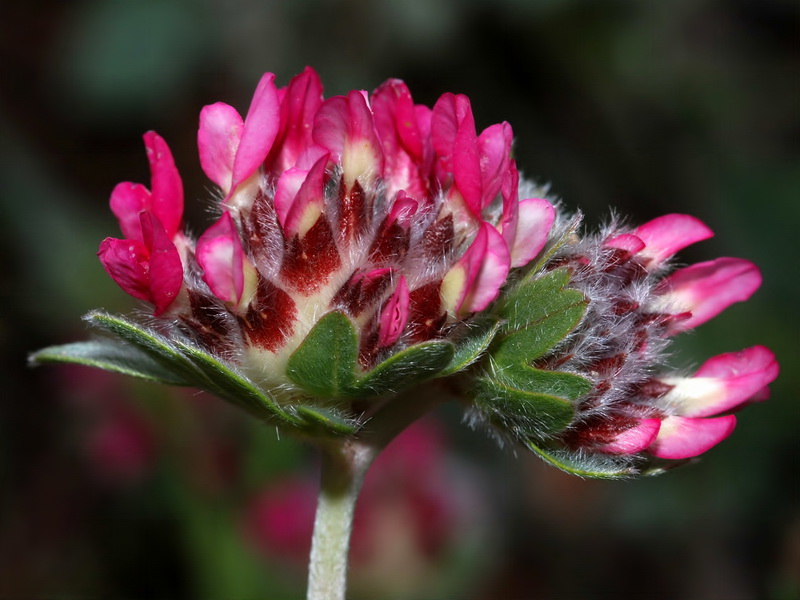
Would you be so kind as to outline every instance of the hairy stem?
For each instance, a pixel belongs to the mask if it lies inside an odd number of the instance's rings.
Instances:
[[[320,493],[314,527],[310,560],[307,600],[344,600],[347,581],[348,552],[355,505],[366,472],[378,451],[375,447],[350,440],[325,449],[323,456]]]
[[[371,418],[359,437],[323,445],[323,450],[320,494],[315,519],[309,568],[307,600],[345,600],[347,580],[348,553],[356,501],[367,471],[374,459],[398,434],[442,400],[441,394],[426,393],[420,389],[413,393],[394,398]]]

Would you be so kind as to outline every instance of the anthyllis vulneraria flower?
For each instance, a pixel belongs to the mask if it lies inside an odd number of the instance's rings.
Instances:
[[[502,439],[521,443],[561,469],[588,476],[620,477],[659,471],[670,464],[699,455],[730,435],[735,425],[734,409],[764,397],[779,368],[771,351],[760,346],[711,358],[691,375],[666,371],[665,351],[672,336],[707,321],[735,302],[746,300],[761,284],[759,270],[749,261],[726,257],[672,271],[671,258],[680,250],[713,234],[693,216],[669,214],[632,229],[615,221],[596,234],[581,234],[578,217],[569,217],[537,187],[520,179],[512,153],[512,130],[507,122],[477,130],[468,98],[446,93],[431,108],[415,104],[404,82],[390,79],[371,94],[359,90],[324,100],[318,74],[308,68],[283,88],[276,88],[272,73],[262,77],[245,118],[227,103],[207,105],[200,114],[198,141],[201,168],[219,188],[215,223],[196,239],[183,231],[183,184],[166,142],[153,131],[143,136],[151,171],[151,187],[123,182],[112,191],[110,203],[124,237],[104,239],[98,253],[104,268],[125,292],[154,306],[153,318],[142,324],[100,312],[89,313],[88,322],[113,336],[39,351],[33,360],[76,362],[164,382],[201,387],[239,405],[265,421],[314,439],[361,436],[379,415],[413,399],[404,392],[426,382],[448,378],[444,396],[455,391],[466,401],[468,423],[488,427]]]

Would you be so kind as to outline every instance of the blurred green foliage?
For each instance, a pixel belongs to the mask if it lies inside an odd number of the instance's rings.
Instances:
[[[306,450],[204,399],[122,379],[96,386],[84,375],[24,368],[26,352],[84,336],[79,316],[95,307],[127,312],[133,306],[106,276],[93,256],[102,237],[118,233],[106,199],[118,180],[148,181],[140,134],[154,128],[168,140],[184,177],[189,220],[198,229],[207,223],[211,188],[199,169],[195,146],[197,116],[202,105],[221,99],[244,110],[260,73],[273,70],[282,84],[308,64],[319,70],[329,95],[355,88],[373,88],[389,76],[405,79],[418,102],[431,103],[445,90],[469,94],[480,126],[507,119],[515,128],[517,161],[525,175],[551,184],[554,191],[595,225],[613,209],[637,222],[668,212],[694,213],[714,229],[718,237],[684,253],[687,262],[731,254],[756,261],[766,277],[759,294],[680,341],[675,364],[696,366],[709,355],[761,343],[774,349],[784,369],[768,402],[744,410],[736,434],[697,463],[656,479],[627,483],[591,482],[568,478],[527,456],[501,451],[479,434],[457,427],[457,410],[446,410],[455,453],[478,467],[473,476],[487,494],[490,534],[481,554],[442,576],[459,579],[465,599],[534,597],[767,598],[800,598],[800,428],[796,264],[800,202],[800,6],[793,0],[675,0],[671,2],[563,0],[305,1],[211,0],[44,0],[38,3],[4,3],[0,11],[0,199],[3,207],[0,342],[4,391],[0,403],[0,597],[302,597],[303,574],[251,550],[241,530],[241,513],[249,495],[288,473],[311,472]],[[106,407],[123,399],[157,429],[157,458],[146,474],[123,485],[99,477],[84,451],[86,436]],[[212,450],[229,446],[235,461],[220,473]]]

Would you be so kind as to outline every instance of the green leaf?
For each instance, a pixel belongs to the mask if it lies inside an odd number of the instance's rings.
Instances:
[[[331,312],[322,317],[291,356],[288,361],[286,371],[289,378],[308,392],[316,396],[333,398],[345,396],[355,382],[355,371],[358,354],[358,339],[355,328],[349,318],[340,312]]]
[[[164,367],[148,355],[134,347],[119,341],[100,339],[45,348],[32,354],[29,359],[32,364],[55,363],[63,363],[83,365],[166,384],[186,386],[192,384]]]
[[[629,456],[615,456],[571,451],[564,449],[549,449],[542,442],[526,441],[525,445],[541,458],[550,464],[568,473],[582,477],[605,479],[623,479],[646,475],[653,475],[663,473],[663,468],[648,468],[646,463],[641,459],[635,459]]]
[[[494,360],[503,365],[510,364],[528,363],[545,354],[567,336],[579,323],[585,312],[588,301],[580,291],[563,288],[569,280],[569,272],[565,269],[559,269],[548,274],[518,286],[510,291],[496,311],[505,321],[503,331],[498,337],[492,353]]]
[[[551,315],[565,309],[580,303],[585,303],[585,298],[579,290],[564,289],[571,279],[568,269],[558,269],[527,282],[521,283],[502,296],[502,302],[496,310],[499,316],[506,321],[504,330],[517,330],[545,320]]]
[[[570,373],[558,371],[548,371],[537,369],[523,365],[511,365],[498,370],[495,379],[505,382],[511,386],[528,392],[560,397],[574,402],[591,391],[594,383],[581,376]]]
[[[333,433],[344,435],[349,435],[354,433],[359,430],[359,425],[356,421],[346,418],[334,409],[301,405],[295,407],[298,414],[313,428],[317,428],[328,434]]]
[[[439,376],[447,376],[461,371],[477,361],[488,348],[501,327],[501,323],[497,318],[487,317],[469,325],[467,333],[460,339],[456,341],[455,351],[452,359],[447,367],[439,373]]]
[[[280,406],[264,391],[244,376],[238,373],[232,368],[199,348],[178,341],[177,346],[183,354],[187,358],[194,364],[204,377],[203,383],[199,386],[241,407],[260,419],[267,420],[277,417],[289,425],[302,425],[303,421]]]
[[[141,351],[174,375],[174,378],[202,388],[204,380],[192,364],[174,345],[171,341],[158,333],[121,317],[95,311],[86,315],[84,319],[91,325],[119,337]]]
[[[355,395],[378,395],[402,390],[437,375],[446,366],[451,362],[454,354],[454,345],[444,341],[431,341],[409,347],[393,355],[379,364],[359,379],[353,391]]]
[[[572,402],[559,396],[520,389],[509,382],[487,377],[476,379],[476,392],[475,405],[500,429],[511,433],[518,438],[540,437],[555,434],[562,431],[573,421],[574,409]]]

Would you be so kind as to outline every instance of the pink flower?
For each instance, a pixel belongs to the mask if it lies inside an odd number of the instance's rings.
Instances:
[[[153,168],[153,191],[123,183],[112,196],[112,205],[127,239],[104,241],[100,254],[107,271],[130,294],[155,305],[156,316],[166,312],[198,330],[197,338],[211,351],[242,344],[241,366],[280,385],[286,378],[276,368],[264,370],[264,352],[289,356],[322,316],[333,310],[345,313],[358,328],[361,364],[366,367],[411,344],[446,337],[450,328],[467,315],[486,309],[497,297],[512,270],[527,265],[544,247],[555,217],[548,200],[518,197],[518,173],[511,157],[512,130],[506,122],[476,131],[469,101],[464,96],[444,95],[433,109],[415,104],[404,83],[391,79],[372,94],[358,91],[324,100],[318,75],[308,68],[283,88],[275,88],[273,74],[263,75],[244,120],[236,109],[221,102],[204,107],[200,116],[198,144],[202,169],[222,190],[221,218],[195,241],[179,232],[182,197],[179,178],[165,143],[153,133],[146,138]],[[376,272],[392,274],[374,281]],[[180,293],[187,299],[174,303]]]
[[[112,193],[110,203],[126,239],[107,238],[101,245],[98,255],[105,269],[121,288],[133,296],[154,304],[156,316],[165,312],[178,296],[183,283],[183,268],[180,254],[175,244],[184,238],[180,231],[183,208],[183,193],[181,180],[168,147],[162,138],[152,131],[144,136],[151,171],[152,191],[139,184],[127,183],[118,184]]]
[[[670,413],[664,418],[659,434],[648,451],[662,458],[677,459],[693,457],[705,451],[732,433],[736,420],[734,415],[716,416],[736,409],[751,399],[763,399],[768,391],[766,386],[778,376],[779,367],[772,352],[760,345],[739,352],[720,355],[706,361],[692,377],[665,377],[658,381],[670,388],[660,399]]]
[[[596,238],[584,240],[578,254],[570,247],[556,263],[571,265],[575,273],[571,283],[589,296],[589,313],[573,335],[573,341],[544,362],[581,375],[592,381],[592,390],[578,402],[574,423],[561,435],[561,443],[572,451],[619,457],[610,473],[625,474],[627,469],[636,469],[631,461],[649,456],[678,461],[702,454],[729,436],[736,425],[736,417],[728,413],[753,400],[766,398],[768,385],[778,376],[778,365],[771,351],[760,346],[711,358],[690,378],[667,373],[656,377],[647,371],[658,364],[671,336],[709,321],[733,303],[748,299],[762,283],[759,269],[747,260],[726,257],[686,267],[665,275],[665,265],[681,248],[712,236],[711,230],[692,216],[674,214],[660,217],[630,231],[616,228]],[[585,474],[583,467],[566,467]]]
[[[224,102],[206,106],[200,114],[198,145],[202,169],[220,189],[217,220],[195,240],[181,232],[183,197],[180,179],[166,143],[153,132],[144,136],[151,167],[151,190],[126,182],[116,187],[110,201],[125,239],[105,239],[98,254],[109,275],[128,293],[155,306],[155,334],[99,317],[100,324],[140,348],[143,376],[173,383],[196,383],[268,419],[274,417],[308,435],[356,433],[383,404],[358,401],[386,396],[432,377],[456,376],[471,396],[470,422],[484,423],[528,447],[562,469],[589,476],[622,476],[660,470],[666,461],[692,458],[721,442],[735,427],[734,409],[762,396],[779,371],[773,355],[762,346],[713,358],[687,379],[664,368],[671,338],[718,315],[734,303],[747,300],[761,284],[760,270],[748,260],[726,257],[670,271],[675,253],[714,234],[692,215],[668,214],[632,229],[613,222],[597,235],[578,231],[579,217],[568,218],[519,175],[512,153],[513,130],[505,121],[478,131],[468,97],[446,93],[431,107],[415,104],[405,83],[390,79],[372,93],[357,90],[325,100],[317,74],[310,67],[281,89],[270,72],[262,76],[245,117]],[[79,360],[129,373],[132,365],[117,360],[119,352],[81,346]],[[61,360],[72,350],[57,349],[50,359]],[[337,401],[320,407],[318,397]]]

